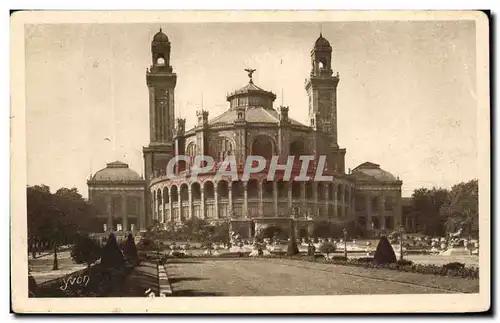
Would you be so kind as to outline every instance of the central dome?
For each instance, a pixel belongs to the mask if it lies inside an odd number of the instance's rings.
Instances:
[[[352,172],[353,176],[357,178],[357,180],[363,181],[368,180],[374,180],[380,182],[395,182],[399,179],[389,172],[384,170],[380,168],[380,165],[370,162],[366,162],[354,168]]]
[[[129,168],[129,165],[120,161],[115,161],[106,165],[106,168],[102,169],[95,173],[95,174],[92,178],[93,181],[120,182],[139,181],[143,180],[138,173]]]

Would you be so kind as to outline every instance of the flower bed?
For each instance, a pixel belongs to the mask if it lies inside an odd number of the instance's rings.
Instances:
[[[381,268],[409,272],[424,274],[429,274],[455,277],[471,279],[479,279],[479,268],[466,267],[461,263],[449,263],[442,266],[434,265],[415,264],[411,261],[407,260],[401,260],[397,262],[383,265],[375,263],[373,257],[367,257],[346,259],[342,256],[335,256],[330,259],[325,259],[325,257],[317,255],[313,257],[309,256],[300,256],[284,257],[290,259],[315,262],[331,263],[336,265],[351,266],[355,266],[367,268],[372,268],[376,269]],[[282,256],[273,255],[274,257],[283,258]]]

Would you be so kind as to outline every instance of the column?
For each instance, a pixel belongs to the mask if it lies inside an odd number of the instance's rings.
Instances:
[[[145,205],[144,201],[141,201],[141,196],[139,199],[141,202],[140,205],[139,224],[139,230],[141,230],[145,229],[146,225],[145,216]],[[145,194],[141,194],[143,199],[144,197],[145,199]],[[141,193],[143,193],[142,190]]]
[[[258,190],[259,202],[258,207],[259,207],[258,211],[259,217],[262,217],[263,215],[263,182],[264,181],[260,180],[258,182]]]
[[[106,203],[108,219],[107,220],[107,227],[108,231],[113,231],[113,225],[112,214],[111,205],[112,201],[111,199],[111,195],[107,194],[109,195],[106,195]]]
[[[188,193],[189,209],[188,208],[189,215],[189,219],[193,219],[193,207],[192,190],[191,186],[189,183],[188,189]]]
[[[324,210],[326,217],[329,217],[329,213],[328,215],[329,209],[328,205],[329,201],[328,196],[330,188],[329,184],[325,183],[324,186]],[[320,185],[322,185],[321,183]]]
[[[337,197],[338,195],[338,187],[337,183],[333,183],[333,198],[334,202],[333,206],[334,214],[334,218],[337,219],[339,215],[338,212],[338,208],[339,202]]]
[[[215,211],[215,218],[218,219],[219,219],[219,201],[218,190],[218,186],[219,182],[217,181],[215,181],[214,184],[214,193]]]
[[[345,218],[345,193],[346,187],[347,186],[343,185],[341,187],[341,217],[344,218]]]
[[[161,191],[160,189],[161,195],[161,196],[159,200],[159,223],[163,223],[165,222],[165,218],[164,205],[165,204],[163,191],[164,189],[164,187],[162,187]]]
[[[169,203],[168,208],[169,206],[170,221],[173,222],[174,222],[173,205],[172,197],[171,188],[168,188],[168,193]]]
[[[289,216],[292,212],[292,206],[293,208],[292,199],[292,185],[293,185],[291,181],[288,181],[287,186],[288,191],[287,195],[288,199],[288,210]]]
[[[385,197],[383,194],[380,196],[379,203],[379,212],[380,216],[379,217],[381,225],[381,228],[386,229],[385,216]]]
[[[395,228],[398,228],[402,223],[402,214],[401,195],[401,190],[399,190],[398,194],[396,197],[396,212],[394,218],[394,222]],[[414,226],[417,224],[415,223],[412,225]]]
[[[353,186],[351,189],[350,201],[351,205],[350,210],[351,210],[351,214],[354,218],[355,206],[355,189]]]
[[[317,217],[318,211],[318,183],[314,182],[312,182],[313,196],[313,208],[312,213],[313,211],[313,217]]]
[[[233,209],[232,192],[232,180],[228,182],[228,213],[230,220],[233,216]]]
[[[154,194],[154,208],[153,219],[158,220],[158,206],[159,204],[157,193],[155,189]]]
[[[372,221],[371,216],[372,218],[371,211],[371,207],[370,194],[367,193],[365,196],[366,209],[367,215],[367,228],[368,230],[372,230]]]
[[[273,181],[273,210],[274,216],[279,216],[278,211],[279,213],[278,206],[278,185],[277,181]]]
[[[122,229],[124,232],[128,231],[128,217],[127,202],[127,198],[126,194],[123,194],[121,199],[122,209]]]
[[[204,188],[204,184],[200,185],[200,208],[201,216],[200,214],[201,219],[205,219],[206,218],[205,209],[205,199]]]
[[[244,198],[243,205],[243,216],[244,218],[248,218],[248,199],[247,184],[248,182],[246,181],[241,182],[243,183]]]
[[[302,214],[298,216],[307,216],[308,214],[308,212],[306,200],[306,190],[305,186],[306,186],[305,182],[301,182],[301,191],[302,209]]]

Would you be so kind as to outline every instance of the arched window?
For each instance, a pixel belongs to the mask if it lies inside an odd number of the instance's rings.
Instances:
[[[191,142],[192,143],[189,143],[186,149],[186,155],[190,157],[192,157],[196,156],[197,152],[197,146],[196,144]]]
[[[263,135],[259,135],[254,139],[252,143],[251,150],[252,155],[257,156],[261,156],[265,158],[266,159],[271,159],[271,158],[273,154],[273,144],[272,140],[269,136]]]
[[[300,139],[298,139],[291,142],[289,148],[289,155],[292,156],[298,156],[306,154],[306,150],[304,141]]]
[[[223,161],[227,156],[232,155],[234,154],[232,144],[230,140],[224,137],[217,139],[215,146],[213,158],[219,161]]]

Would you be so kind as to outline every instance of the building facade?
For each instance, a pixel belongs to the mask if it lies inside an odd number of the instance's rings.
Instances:
[[[106,164],[106,168],[100,170],[90,177],[87,182],[90,203],[95,206],[98,211],[97,220],[103,231],[121,231],[125,232],[130,231],[134,232],[145,226],[144,207],[144,189],[145,181],[134,171],[129,168],[129,165],[119,161]]]

